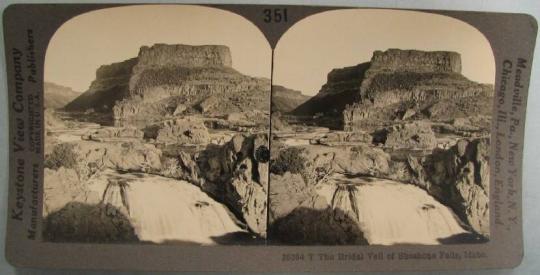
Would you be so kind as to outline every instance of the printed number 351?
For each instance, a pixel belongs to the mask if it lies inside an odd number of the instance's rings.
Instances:
[[[273,22],[276,23],[282,22],[286,22],[288,21],[287,14],[287,9],[285,8],[283,9],[264,9],[264,22],[269,23]]]

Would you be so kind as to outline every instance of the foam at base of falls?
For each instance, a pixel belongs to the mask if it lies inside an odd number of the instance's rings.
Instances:
[[[443,239],[460,234],[468,233],[460,224],[457,218],[449,208],[441,204],[423,190],[415,186],[382,179],[370,178],[348,178],[344,176],[336,176],[330,180],[338,185],[334,188],[321,188],[319,193],[332,203],[334,209],[338,208],[355,219],[369,244],[389,245],[398,244],[440,244]]]
[[[103,202],[114,205],[127,213],[131,222],[140,241],[147,241],[157,243],[178,243],[215,244],[217,238],[224,237],[230,234],[246,232],[236,224],[226,207],[211,198],[197,187],[185,181],[176,180],[153,175],[136,173],[130,174],[119,174],[115,172],[110,172],[103,176],[109,180],[109,184],[104,191]]]

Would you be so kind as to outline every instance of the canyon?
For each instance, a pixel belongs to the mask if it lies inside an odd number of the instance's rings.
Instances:
[[[489,241],[489,161],[492,85],[473,82],[461,74],[461,58],[458,53],[392,49],[374,52],[370,61],[330,71],[318,94],[312,97],[282,86],[272,86],[269,79],[244,75],[233,68],[230,48],[222,45],[199,46],[155,44],[141,47],[136,58],[99,67],[89,89],[63,106],[45,110],[44,239],[51,242],[136,243],[203,245],[238,244],[245,245],[282,244],[366,245],[479,243]]]
[[[332,69],[327,76],[327,81],[317,94],[286,114],[272,115],[272,149],[269,202],[269,237],[279,244],[380,244],[387,245],[403,243],[432,244],[486,242],[489,238],[489,155],[493,85],[476,83],[461,74],[461,56],[457,52],[389,49],[385,51],[375,51],[370,61],[349,67]]]

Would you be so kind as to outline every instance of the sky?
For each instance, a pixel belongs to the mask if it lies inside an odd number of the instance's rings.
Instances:
[[[183,5],[143,5],[112,8],[94,11],[77,16],[60,27],[50,41],[45,60],[45,80],[83,92],[87,90],[99,66],[125,60],[137,56],[140,47],[158,43],[200,45],[216,44],[229,46],[232,54],[233,67],[242,73],[247,75],[270,78],[271,66],[271,50],[264,36],[253,24],[242,17],[227,11],[206,7]],[[308,17],[293,25],[279,40],[274,55],[274,84],[301,91],[308,95],[315,95],[326,81],[326,76],[332,69],[350,66],[369,61],[374,51],[392,48],[426,50],[444,50],[460,52],[462,59],[462,73],[471,80],[483,83],[494,83],[495,75],[494,57],[489,43],[479,31],[464,22],[445,16],[413,11],[370,9],[350,9],[325,12]]]
[[[374,50],[385,50],[391,48],[424,50],[429,51],[456,51],[462,55],[462,74],[474,81],[493,84],[495,79],[495,63],[493,53],[488,41],[478,30],[464,22],[445,16],[413,11],[407,11],[372,9],[351,9],[325,12],[308,17],[293,25],[279,40],[274,53],[274,76],[273,83],[297,90],[308,95],[315,95],[326,81],[327,73],[335,68],[350,66],[369,61]]]
[[[231,49],[233,67],[245,75],[270,78],[271,68],[271,49],[266,39],[256,26],[242,17],[230,12],[207,7],[181,5],[145,5],[110,8],[89,12],[73,18],[60,27],[51,39],[46,54],[44,75],[46,81],[69,87],[80,92],[86,91],[94,78],[96,70],[99,66],[125,60],[137,56],[141,46],[150,46],[157,43],[200,45],[226,45]]]

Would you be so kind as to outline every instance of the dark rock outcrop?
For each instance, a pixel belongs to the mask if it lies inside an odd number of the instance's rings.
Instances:
[[[268,138],[267,134],[245,135],[240,134],[234,136],[231,140],[223,145],[210,144],[204,150],[194,153],[180,152],[167,158],[163,163],[162,175],[186,180],[200,186],[202,190],[217,200],[228,206],[235,215],[245,222],[250,231],[262,236],[266,236],[266,230],[268,178],[268,161],[264,155],[268,153]]]
[[[340,123],[345,130],[361,130],[372,124],[379,125],[383,122],[406,119],[413,117],[423,117],[435,120],[445,120],[477,114],[490,113],[491,107],[490,103],[493,95],[493,89],[492,85],[479,84],[469,80],[461,74],[461,63],[460,54],[453,52],[427,52],[412,50],[391,49],[384,52],[376,51],[370,62],[363,63],[355,66],[332,70],[328,75],[327,83],[321,88],[318,94],[291,112],[294,114],[312,116],[322,112],[327,117],[335,117],[336,125]]]
[[[437,150],[431,155],[420,159],[412,157],[407,160],[414,176],[413,182],[423,188],[440,201],[450,206],[462,220],[469,224],[474,231],[485,237],[489,237],[489,153],[490,143],[488,138],[468,140],[464,139],[460,140],[448,150]]]
[[[266,229],[268,177],[268,164],[267,160],[261,158],[261,154],[256,152],[268,147],[268,137],[265,133],[251,136],[236,135],[226,144],[213,150],[207,150],[200,155],[197,162],[204,183],[201,187],[209,193],[219,197],[227,205],[231,207],[232,211],[241,217],[246,223],[250,230],[262,236],[266,236]]]
[[[169,120],[147,127],[144,131],[144,137],[153,139],[157,142],[166,144],[170,143],[186,145],[191,144],[205,144],[209,142],[210,138],[209,133],[202,120],[191,118],[186,118],[182,119]]]
[[[327,79],[327,83],[322,86],[318,94],[313,97],[293,110],[292,114],[296,115],[311,116],[319,113],[323,113],[334,116],[339,116],[345,108],[347,104],[350,104],[359,100],[359,95],[360,87],[367,71],[369,69],[370,63],[364,63],[354,66],[336,69],[335,69],[328,73]]]
[[[64,107],[69,111],[85,111],[91,109],[101,112],[110,112],[115,104],[115,102],[125,98],[128,94],[128,85],[132,70],[137,62],[137,58],[133,58],[122,62],[119,62],[108,65],[104,65],[97,69],[96,74],[96,78],[91,84],[88,90],[76,98]]]

